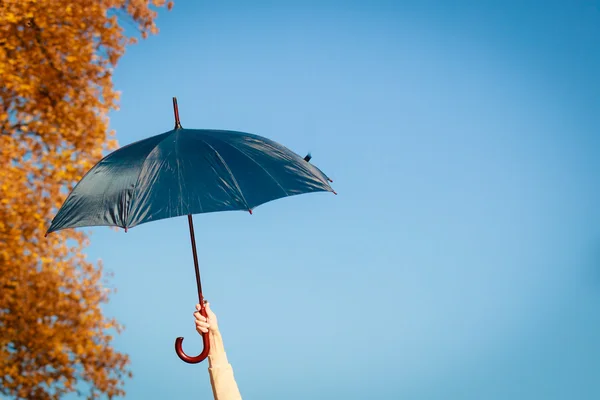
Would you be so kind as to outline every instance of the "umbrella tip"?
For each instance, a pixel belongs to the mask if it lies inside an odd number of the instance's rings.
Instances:
[[[252,213],[254,212],[250,209],[248,209],[250,215],[254,214]]]
[[[312,156],[310,152],[304,157],[304,159],[307,163],[308,162],[311,160]]]
[[[178,109],[177,98],[175,97],[173,97],[173,105],[175,121],[175,129],[180,129],[182,128],[179,117],[179,113]]]
[[[128,229],[126,226],[124,229],[125,233],[129,232],[128,231]]]

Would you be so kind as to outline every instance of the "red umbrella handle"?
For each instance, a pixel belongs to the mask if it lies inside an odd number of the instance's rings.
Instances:
[[[187,363],[194,364],[199,363],[206,359],[209,353],[210,349],[209,332],[205,333],[202,333],[203,341],[203,351],[197,356],[193,357],[188,355],[184,352],[182,348],[182,344],[184,339],[183,337],[178,337],[175,342],[175,349],[177,354],[181,360]],[[205,317],[207,317],[207,314],[203,304],[200,313]]]

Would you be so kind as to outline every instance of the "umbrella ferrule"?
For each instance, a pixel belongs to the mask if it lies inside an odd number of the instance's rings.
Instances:
[[[182,126],[180,122],[179,115],[178,106],[176,97],[173,97],[173,105],[175,121],[175,128],[173,129],[182,129]]]

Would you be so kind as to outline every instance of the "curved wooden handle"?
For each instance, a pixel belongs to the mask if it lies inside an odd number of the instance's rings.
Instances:
[[[188,355],[184,352],[182,348],[182,344],[184,339],[183,337],[178,337],[175,342],[175,350],[177,354],[181,360],[187,363],[194,364],[199,363],[206,359],[209,355],[210,347],[209,332],[205,333],[202,333],[204,347],[202,352],[197,356],[193,357]],[[207,317],[206,311],[203,305],[200,311],[202,316]]]

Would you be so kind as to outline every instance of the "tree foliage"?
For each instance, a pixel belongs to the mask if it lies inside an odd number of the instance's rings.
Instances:
[[[112,85],[112,71],[127,45],[136,40],[123,29],[123,22],[136,27],[135,32],[143,37],[158,32],[155,23],[157,9],[166,5],[170,10],[172,3],[160,0],[0,0],[0,394],[15,398],[38,399],[58,399],[85,386],[87,397],[123,395],[123,379],[129,375],[128,357],[112,348],[112,336],[122,329],[118,322],[105,316],[100,308],[111,292],[105,286],[101,265],[88,262],[83,253],[88,239],[83,232],[65,231],[43,237],[49,222],[71,187],[106,151],[116,146],[113,133],[109,132],[107,115],[115,108],[118,95]]]

